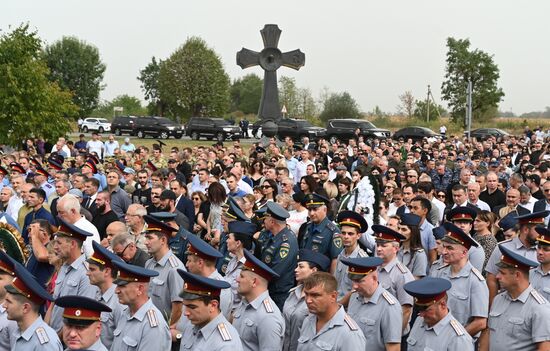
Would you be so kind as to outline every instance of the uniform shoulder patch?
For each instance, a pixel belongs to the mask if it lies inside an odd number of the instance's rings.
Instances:
[[[396,302],[395,298],[387,291],[385,291],[381,294],[390,305],[394,305]]]
[[[530,293],[536,301],[540,304],[545,304],[549,302],[539,293],[539,292],[534,289],[533,288]]]
[[[231,341],[232,339],[232,338],[225,324],[226,323],[219,323],[217,326],[217,328],[221,336],[223,341]]]
[[[285,243],[282,243],[279,249],[279,254],[282,259],[286,258],[287,257],[290,250],[290,246],[288,242],[283,242]]]
[[[407,273],[407,267],[403,264],[401,262],[397,262],[396,265],[399,270],[404,274]]]
[[[440,270],[443,269],[449,266],[449,264],[444,264],[436,269]]]
[[[264,307],[266,311],[266,312],[271,313],[275,312],[274,311],[271,301],[268,299],[264,299],[263,302]]]
[[[474,275],[481,281],[485,281],[485,279],[479,270],[478,270],[474,267],[473,266],[471,270]]]
[[[456,319],[452,319],[450,322],[451,325],[453,329],[458,336],[462,336],[465,334],[465,330],[464,328]]]
[[[40,327],[38,328],[37,328],[35,332],[41,345],[48,343],[50,340],[44,328]]]
[[[344,318],[344,320],[350,329],[354,331],[358,330],[359,328],[355,321],[347,314],[346,314]]]
[[[174,268],[178,267],[179,266],[179,262],[177,261],[176,257],[172,255],[168,259],[169,262],[171,267]]]
[[[147,315],[150,326],[151,327],[156,327],[159,325],[159,321],[157,316],[155,310],[151,309],[147,311]]]
[[[360,249],[358,253],[358,257],[368,257],[368,255],[364,250]]]

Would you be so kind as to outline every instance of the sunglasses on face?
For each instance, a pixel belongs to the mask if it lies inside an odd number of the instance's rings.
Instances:
[[[262,188],[264,189],[268,189],[272,187],[268,185],[267,185],[263,185]]]

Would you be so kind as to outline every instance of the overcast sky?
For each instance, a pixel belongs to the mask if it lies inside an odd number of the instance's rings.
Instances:
[[[165,59],[190,36],[200,36],[218,53],[230,77],[234,79],[253,72],[263,76],[260,68],[242,69],[236,65],[235,53],[243,47],[259,51],[263,46],[259,31],[267,23],[278,24],[283,31],[278,45],[284,52],[299,48],[306,54],[306,65],[298,71],[282,67],[277,74],[295,77],[298,87],[310,88],[316,98],[324,86],[332,92],[348,91],[358,102],[362,111],[371,111],[377,104],[385,111],[395,111],[400,94],[409,89],[416,98],[425,98],[427,84],[431,85],[434,96],[440,103],[440,89],[444,74],[447,37],[469,38],[473,48],[478,48],[492,55],[501,72],[499,83],[506,95],[499,109],[517,114],[544,109],[550,102],[548,83],[550,79],[550,27],[548,23],[550,0],[511,1],[507,0],[459,1],[432,0],[356,1],[310,1],[208,0],[166,1],[118,0],[74,1],[35,1],[4,1],[0,13],[0,26],[3,31],[27,21],[47,44],[66,36],[75,36],[98,47],[101,57],[107,68],[101,98],[110,100],[120,94],[129,94],[143,99],[140,83],[136,78],[152,57]]]

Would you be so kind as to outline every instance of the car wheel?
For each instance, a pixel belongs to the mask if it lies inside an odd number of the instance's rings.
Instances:
[[[138,130],[137,133],[137,137],[140,138],[145,138],[145,134],[142,130]]]
[[[225,136],[224,133],[220,132],[219,131],[216,135],[216,139],[220,142],[223,142],[225,140]]]
[[[121,136],[122,134],[121,130],[117,128],[114,130],[115,135],[117,136]]]
[[[338,138],[334,135],[332,135],[332,137],[331,135],[329,139],[330,143],[331,144],[336,144],[338,142]]]
[[[191,134],[191,139],[194,140],[199,140],[200,136],[200,134],[198,132],[194,131]]]
[[[99,127],[98,132],[101,133],[99,134],[104,133],[104,128],[103,127]]]
[[[174,137],[177,139],[181,139],[183,136],[183,134],[178,134]]]
[[[160,133],[160,138],[163,139],[168,139],[169,137],[169,133],[165,131],[164,131]]]
[[[89,132],[88,131],[88,127],[87,126],[83,126],[82,128],[82,132],[85,133]]]

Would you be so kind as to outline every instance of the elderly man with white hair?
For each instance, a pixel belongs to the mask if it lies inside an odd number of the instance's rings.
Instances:
[[[468,183],[467,187],[468,197],[468,203],[469,203],[475,206],[481,210],[491,211],[490,206],[485,202],[479,199],[479,196],[481,192],[481,189],[479,183],[475,182],[471,182],[473,183]]]
[[[92,241],[100,242],[100,237],[97,229],[93,224],[80,214],[80,202],[78,198],[71,194],[66,194],[60,198],[57,204],[57,208],[58,216],[65,221],[83,230],[92,234],[93,235],[89,237],[83,242],[82,251],[88,259],[93,253]]]

